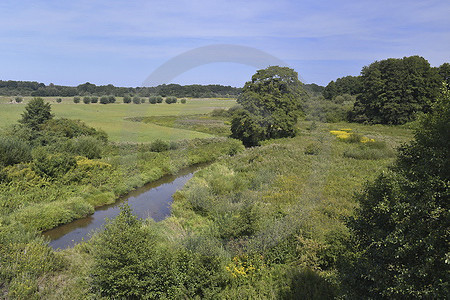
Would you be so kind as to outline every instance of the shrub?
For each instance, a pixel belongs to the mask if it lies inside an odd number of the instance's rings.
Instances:
[[[163,97],[161,96],[156,96],[157,98],[156,97],[157,103],[162,103],[163,101]]]
[[[133,98],[133,103],[136,104],[141,104],[141,98],[137,96],[136,96],[134,97]]]
[[[79,155],[84,156],[90,159],[99,158],[101,158],[102,149],[103,145],[98,139],[92,136],[81,136],[77,138],[75,138],[72,142],[72,152],[75,154]]]
[[[57,103],[61,103],[62,102],[62,98],[57,98],[56,101]]]
[[[31,161],[32,157],[31,156],[31,149],[29,145],[25,142],[14,137],[0,137],[0,168],[2,165],[5,166],[12,165],[18,163]]]
[[[131,103],[132,99],[130,96],[127,95],[123,97],[123,103]]]
[[[156,104],[157,102],[157,98],[159,97],[155,96],[150,96],[149,99],[149,103],[152,104]]]
[[[109,104],[110,102],[109,103],[109,98],[106,96],[102,96],[100,99],[100,103],[103,104]]]
[[[16,96],[18,97],[15,97],[15,102],[17,103],[21,103],[23,100],[24,99],[20,96]]]
[[[92,96],[91,99],[91,103],[98,103],[98,97],[94,96]]]
[[[187,100],[184,98],[179,101],[183,104],[186,104]]]
[[[116,98],[112,95],[111,95],[107,98],[109,99],[109,103],[115,103],[116,102]]]
[[[80,97],[74,97],[73,100],[74,103],[80,103]]]
[[[304,153],[308,155],[316,155],[320,153],[321,148],[320,144],[316,143],[309,143],[305,148],[305,149]]]
[[[172,96],[168,96],[170,97],[166,97],[165,102],[168,104],[176,103],[177,102],[177,98]]]
[[[83,102],[86,104],[90,104],[91,102],[91,98],[87,96],[83,98]]]
[[[71,155],[64,153],[49,154],[46,150],[41,147],[34,149],[32,153],[33,157],[33,170],[37,173],[42,176],[47,176],[52,178],[56,178],[60,177],[65,174],[69,171],[76,167],[77,164],[75,158]]]
[[[70,139],[76,137],[85,135],[89,136],[93,136],[104,143],[107,142],[107,134],[101,130],[96,129],[88,126],[83,122],[79,120],[75,120],[63,118],[58,119],[53,119],[46,121],[41,127],[42,132],[48,132],[54,135],[66,137]]]
[[[150,151],[155,152],[161,152],[169,150],[169,144],[162,140],[158,139],[151,143],[150,147]]]

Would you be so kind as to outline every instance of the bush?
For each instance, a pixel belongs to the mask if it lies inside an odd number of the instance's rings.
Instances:
[[[170,149],[170,145],[166,142],[159,139],[158,139],[151,143],[150,147],[150,151],[155,152],[161,152],[166,151]]]
[[[170,97],[166,97],[165,102],[168,104],[176,103],[177,102],[177,98],[172,96],[168,96]]]
[[[156,104],[158,99],[157,98],[159,97],[155,96],[150,96],[149,99],[149,103],[152,104]]]
[[[44,148],[40,147],[33,150],[32,154],[33,158],[33,170],[38,174],[42,176],[47,176],[51,178],[57,178],[62,176],[71,170],[75,168],[77,164],[75,159],[72,155],[64,153],[60,153],[52,154],[48,153]]]
[[[18,163],[31,161],[32,157],[31,156],[31,147],[25,142],[14,137],[0,137],[0,167],[3,166],[13,165]]]
[[[80,97],[74,97],[73,100],[74,103],[80,103]]]
[[[186,104],[187,100],[184,98],[179,101],[183,104]]]
[[[84,135],[89,136],[93,136],[104,143],[107,142],[107,134],[101,130],[96,129],[88,126],[83,122],[79,120],[75,120],[63,118],[58,119],[53,119],[46,121],[41,127],[42,132],[48,132],[54,135],[66,137],[70,139],[76,137],[82,136]]]
[[[317,155],[321,151],[321,147],[320,144],[316,143],[309,143],[305,148],[305,149],[304,153],[308,155]]]
[[[103,104],[109,104],[110,102],[109,103],[109,98],[106,96],[102,96],[100,99],[100,103]]]
[[[157,103],[162,103],[163,101],[163,97],[161,96],[155,96],[157,97],[156,101],[157,99]]]
[[[109,103],[115,103],[116,102],[116,98],[112,95],[111,95],[107,98],[109,99]]]
[[[98,97],[94,96],[92,96],[91,99],[91,103],[98,103]]]
[[[77,155],[84,156],[90,159],[99,158],[101,158],[101,156],[103,145],[98,139],[92,136],[81,136],[77,138],[75,138],[72,142],[72,152]]]
[[[17,103],[21,103],[23,100],[24,99],[20,96],[16,96],[18,97],[15,97],[15,102]]]
[[[57,103],[61,103],[62,102],[62,98],[57,98],[56,101]]]
[[[137,96],[136,96],[134,97],[133,98],[133,103],[136,104],[141,104],[141,98]]]
[[[86,97],[83,98],[83,102],[86,104],[90,104],[91,102],[91,98],[86,96]]]
[[[124,96],[123,99],[123,103],[128,103],[126,104],[131,103],[132,99],[131,97],[127,95],[128,96]]]

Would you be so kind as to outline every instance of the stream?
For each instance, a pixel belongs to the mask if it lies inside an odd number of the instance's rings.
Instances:
[[[42,234],[50,239],[50,246],[54,249],[63,249],[71,247],[80,242],[88,240],[96,229],[101,228],[105,222],[105,218],[111,219],[117,216],[120,212],[120,205],[127,202],[134,214],[140,218],[146,218],[150,217],[157,221],[161,221],[170,215],[171,209],[171,205],[173,200],[172,196],[176,191],[184,186],[188,180],[192,178],[195,172],[208,164],[199,164],[181,170],[177,174],[164,176],[158,180],[147,184],[131,192],[114,203],[96,208],[94,214],[88,216],[57,227]]]

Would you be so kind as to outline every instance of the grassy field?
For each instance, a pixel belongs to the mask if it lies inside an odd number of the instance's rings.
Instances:
[[[168,141],[173,141],[181,139],[200,138],[212,137],[210,134],[180,128],[160,126],[153,123],[135,122],[125,119],[132,117],[173,116],[178,116],[207,113],[217,108],[229,108],[235,104],[235,100],[213,99],[188,99],[186,104],[177,103],[171,104],[162,103],[153,105],[148,103],[140,104],[123,104],[121,98],[117,98],[117,103],[105,105],[99,104],[87,104],[81,103],[75,104],[72,97],[63,98],[62,103],[56,103],[56,97],[48,97],[44,99],[52,104],[52,110],[56,117],[61,117],[75,119],[80,119],[90,126],[104,130],[108,135],[111,141],[120,142],[150,142],[156,139],[160,139]],[[11,97],[0,97],[0,128],[17,122],[27,102],[32,97],[25,97],[24,102],[20,104],[9,104]]]

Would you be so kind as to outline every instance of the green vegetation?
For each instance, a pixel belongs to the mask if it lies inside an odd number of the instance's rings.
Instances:
[[[387,124],[402,124],[414,120],[417,113],[429,111],[431,103],[437,98],[442,78],[436,69],[431,67],[427,60],[421,57],[416,56],[412,56],[401,59],[389,59],[375,62],[368,66],[363,68],[361,72],[361,76],[362,92],[357,98],[354,108],[349,116],[351,121]]]
[[[336,82],[332,81],[324,88],[323,93],[324,98],[332,101],[335,97],[346,94],[351,95],[356,95],[362,92],[362,84],[360,76],[345,76],[336,80]]]
[[[44,100],[41,98],[34,98],[25,106],[25,111],[22,115],[21,123],[33,130],[38,130],[40,125],[53,117],[49,103],[44,103]]]
[[[298,75],[292,68],[272,66],[262,70],[258,70],[252,77],[252,80],[246,83],[241,94],[236,102],[242,105],[243,110],[234,116],[231,125],[232,137],[241,140],[245,146],[252,146],[259,145],[260,141],[268,139],[294,136],[295,132],[294,128],[301,110],[306,93],[302,90],[301,83],[298,79]]]
[[[448,198],[449,194],[450,168],[449,154],[450,150],[450,93],[447,87],[443,92],[444,96],[433,105],[433,112],[423,117],[420,122],[420,126],[416,132],[414,141],[400,148],[395,164],[389,171],[382,174],[373,182],[368,185],[358,198],[360,205],[349,224],[354,240],[354,251],[343,264],[344,279],[352,298],[368,297],[373,298],[419,298],[442,299],[447,298],[449,290],[448,250],[450,218]]]

